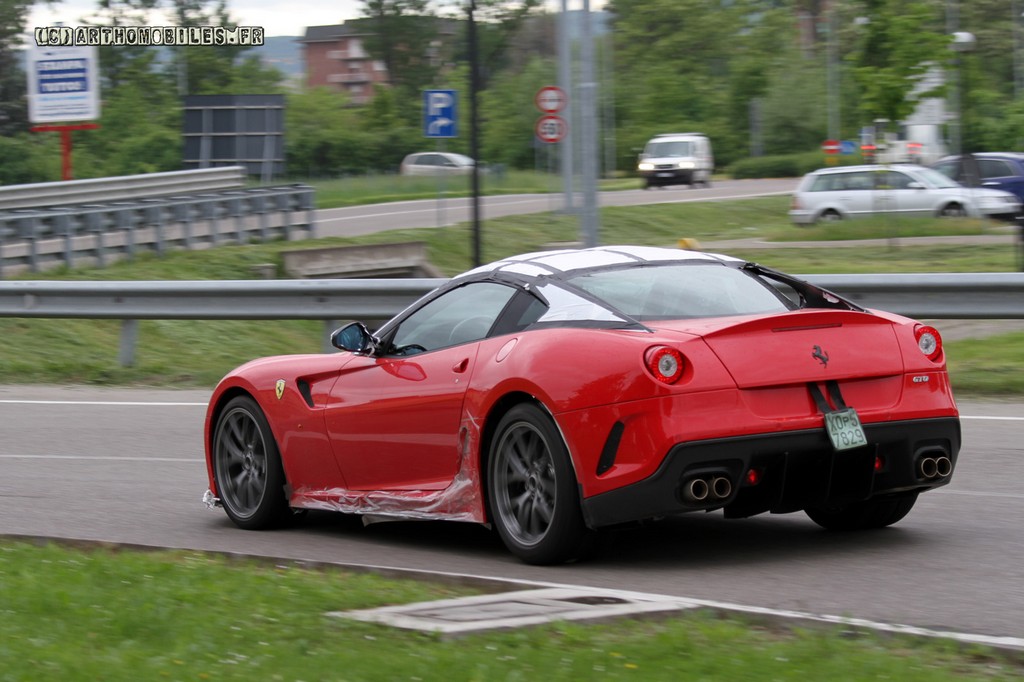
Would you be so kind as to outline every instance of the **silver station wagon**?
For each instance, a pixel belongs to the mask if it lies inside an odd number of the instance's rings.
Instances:
[[[968,216],[1013,220],[1021,211],[1021,202],[1012,193],[985,188],[968,188],[933,169],[911,164],[895,164],[836,167],[817,170],[805,176],[794,193],[789,216],[797,225],[807,225],[822,221],[833,221],[880,214],[913,217],[945,216],[958,217]]]

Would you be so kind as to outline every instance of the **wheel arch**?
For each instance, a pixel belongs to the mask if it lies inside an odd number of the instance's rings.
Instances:
[[[220,494],[217,487],[213,458],[214,446],[213,440],[215,435],[217,424],[226,405],[233,399],[240,396],[246,396],[254,400],[259,405],[258,401],[253,393],[241,386],[232,386],[220,393],[209,407],[207,419],[207,427],[205,435],[205,445],[210,490],[216,495]]]
[[[814,225],[823,222],[829,222],[825,217],[828,214],[835,214],[839,220],[849,220],[849,215],[843,210],[837,206],[829,205],[819,210],[810,224]]]
[[[575,459],[572,454],[569,442],[553,413],[541,399],[529,393],[517,390],[505,394],[496,400],[487,413],[480,438],[478,466],[480,474],[480,486],[484,504],[484,511],[489,521],[491,512],[489,495],[487,489],[487,479],[491,446],[497,430],[498,425],[505,414],[515,407],[522,404],[529,404],[538,408],[550,418],[569,453],[569,460],[578,483],[579,478]]]
[[[952,199],[939,206],[934,215],[936,217],[944,217],[949,209],[956,207],[965,214],[963,215],[969,215],[969,210],[966,203],[960,199]]]

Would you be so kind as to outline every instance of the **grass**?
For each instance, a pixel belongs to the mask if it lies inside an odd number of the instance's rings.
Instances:
[[[1020,679],[1024,666],[985,648],[961,649],[948,642],[873,635],[835,627],[801,629],[700,612],[654,621],[622,620],[600,625],[559,623],[511,632],[471,635],[455,640],[325,616],[326,612],[448,598],[473,592],[469,588],[387,578],[372,574],[259,563],[188,552],[137,553],[0,542],[0,582],[5,587],[0,624],[0,680],[262,680],[422,680],[426,681],[573,680],[900,680],[906,682]]]
[[[117,352],[120,324],[116,321],[5,319],[0,319],[0,371],[6,383],[66,383],[133,384],[211,387],[228,370],[255,356],[321,351],[324,333],[322,323],[309,321],[141,321],[137,363],[129,368],[118,367]],[[797,235],[807,240],[855,237],[861,225],[868,235],[887,229],[892,237],[985,233],[1000,229],[977,221],[903,221],[879,227],[870,221],[807,229],[793,227],[786,216],[787,200],[784,196],[748,200],[606,208],[601,213],[601,241],[606,244],[623,243],[670,246],[685,236],[702,243],[745,238],[776,242]],[[253,244],[200,251],[176,251],[162,258],[149,254],[102,269],[58,270],[23,277],[37,279],[136,280],[253,279],[255,266],[265,263],[281,264],[281,251],[318,246],[413,241],[426,241],[431,262],[450,276],[471,267],[471,230],[466,224],[452,227],[394,231],[355,238]],[[848,248],[817,248],[729,249],[729,253],[799,274],[904,272],[993,272],[1017,270],[1014,251],[1003,246],[955,245],[910,246],[896,238],[891,245]],[[1022,366],[1019,334],[949,343],[950,371],[959,394],[1024,395],[1024,372],[1005,370]],[[487,220],[484,225],[482,258],[486,261],[578,238],[578,218],[559,214],[534,214]]]

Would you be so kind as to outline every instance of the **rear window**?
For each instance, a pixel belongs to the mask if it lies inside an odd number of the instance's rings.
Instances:
[[[600,299],[621,312],[636,320],[679,319],[784,312],[790,308],[772,290],[745,272],[716,263],[700,264],[678,264],[607,270],[587,273],[568,278],[568,283]]]

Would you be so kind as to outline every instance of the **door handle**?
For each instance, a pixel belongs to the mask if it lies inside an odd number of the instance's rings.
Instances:
[[[452,370],[455,373],[462,373],[466,371],[470,360],[466,358],[453,365]]]

